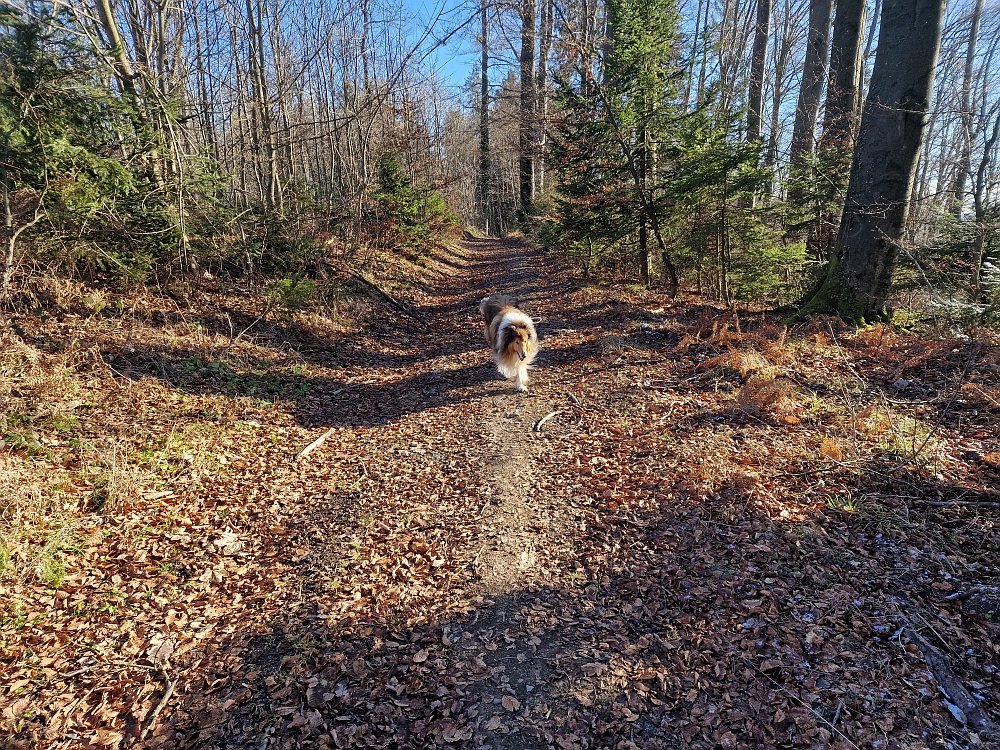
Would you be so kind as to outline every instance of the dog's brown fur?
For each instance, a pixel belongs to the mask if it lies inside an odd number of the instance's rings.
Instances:
[[[506,295],[497,295],[483,299],[479,308],[483,316],[485,337],[500,373],[509,379],[515,379],[515,390],[525,391],[528,380],[527,369],[537,355],[538,341],[534,325],[530,318],[515,306],[511,298]]]

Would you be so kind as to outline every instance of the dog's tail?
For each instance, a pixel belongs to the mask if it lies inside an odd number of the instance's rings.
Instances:
[[[479,309],[487,325],[506,307],[511,307],[515,306],[511,297],[507,295],[495,295],[483,298],[480,304]]]

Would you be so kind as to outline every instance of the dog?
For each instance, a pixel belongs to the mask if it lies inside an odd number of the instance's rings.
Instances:
[[[516,307],[508,295],[495,295],[482,299],[479,309],[483,316],[485,337],[500,374],[509,379],[514,379],[516,392],[527,392],[528,375],[527,370],[536,357],[538,349],[538,339],[535,327],[530,317]]]

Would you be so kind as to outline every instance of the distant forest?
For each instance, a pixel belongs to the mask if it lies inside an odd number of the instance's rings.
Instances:
[[[495,235],[518,231],[571,263],[589,280],[653,284],[671,295],[686,289],[727,305],[788,306],[790,313],[832,312],[857,322],[908,312],[905,321],[931,315],[972,325],[996,323],[1000,310],[998,142],[1000,135],[1000,7],[982,0],[755,0],[531,0],[431,8],[423,21],[405,6],[386,2],[99,0],[67,2],[6,2],[0,12],[0,161],[7,243],[0,258],[2,293],[8,306],[39,276],[56,274],[104,284],[141,284],[192,274],[249,278],[300,278],[328,260],[362,265],[374,249],[418,259],[436,242],[462,225]],[[463,86],[450,85],[432,65],[443,45],[475,51],[478,63]]]

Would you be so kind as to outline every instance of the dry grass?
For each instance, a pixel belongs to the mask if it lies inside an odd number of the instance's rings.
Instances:
[[[737,401],[742,408],[764,414],[777,414],[781,415],[790,414],[796,406],[796,402],[793,397],[794,391],[792,384],[784,380],[778,380],[764,376],[757,376],[749,379],[742,387],[737,395]]]

